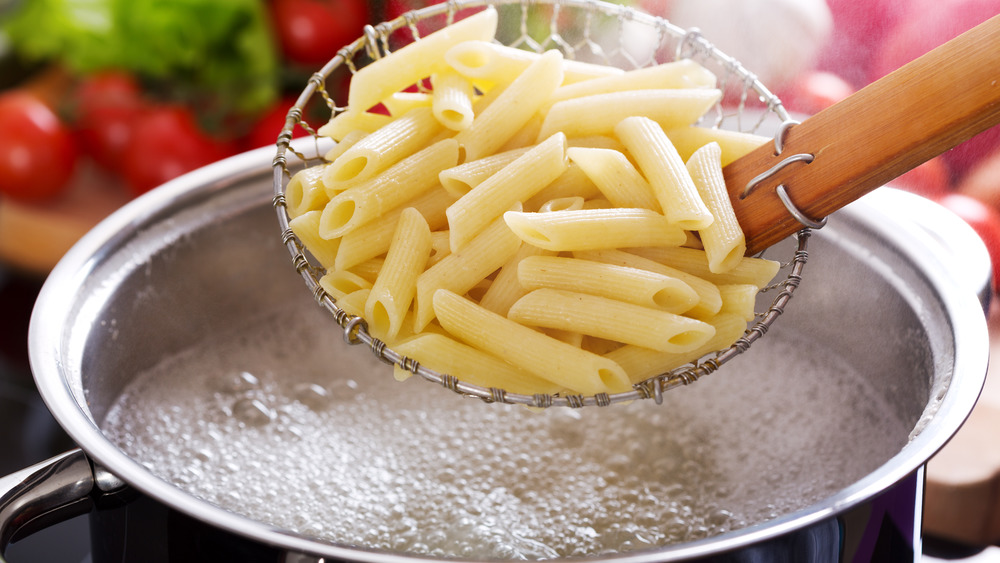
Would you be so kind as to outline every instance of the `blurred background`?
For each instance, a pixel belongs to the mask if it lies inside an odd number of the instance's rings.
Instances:
[[[32,305],[47,272],[84,232],[127,201],[181,174],[242,151],[273,145],[291,104],[312,72],[361,35],[364,24],[381,22],[427,4],[419,0],[0,0],[0,476],[44,459],[69,446],[34,392],[26,355],[26,331]],[[665,17],[681,27],[697,27],[722,50],[739,58],[797,115],[813,114],[927,51],[1000,12],[998,0],[635,0],[634,7]],[[927,513],[928,552],[946,559],[1000,560],[992,545],[1000,542],[1000,416],[1000,391],[992,376],[978,408],[964,431],[928,468],[928,502],[957,492],[986,500],[956,516]],[[1000,129],[994,128],[900,177],[892,185],[934,199],[963,217],[982,236],[996,263],[1000,263]],[[1000,340],[1000,313],[990,314],[991,337]],[[966,481],[948,479],[954,466],[976,476]]]

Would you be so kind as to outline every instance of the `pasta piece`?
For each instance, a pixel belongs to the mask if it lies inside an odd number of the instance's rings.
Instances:
[[[717,143],[712,142],[697,150],[687,162],[686,166],[702,200],[714,218],[711,224],[698,231],[708,259],[709,269],[714,273],[723,273],[729,271],[740,262],[746,253],[746,244],[743,231],[738,222],[726,186],[720,161],[721,149]]]
[[[488,84],[510,83],[523,73],[525,69],[537,60],[541,55],[531,51],[503,45],[488,41],[469,41],[453,46],[445,55],[445,59],[451,67],[461,74]],[[563,60],[562,69],[565,83],[573,83],[604,76],[611,76],[623,74],[624,70],[606,65],[600,65],[571,60]]]
[[[504,213],[503,217],[507,224],[523,242],[554,251],[571,251],[640,246],[679,245],[687,239],[684,232],[671,223],[662,215],[647,209],[634,209],[612,208],[608,209],[587,209],[572,211],[556,211],[545,213],[517,212],[512,211]]]
[[[572,331],[653,349],[663,352],[683,353],[702,347],[715,333],[715,328],[710,324],[683,316],[609,298],[563,290],[543,288],[531,291],[512,305],[507,317],[521,324]]]
[[[567,150],[567,155],[573,163],[577,164],[615,207],[635,208],[645,208],[661,213],[660,206],[649,184],[623,153],[611,149],[572,147]]]
[[[324,268],[329,269],[334,266],[341,239],[326,240],[320,237],[318,233],[321,211],[316,210],[307,212],[294,218],[289,221],[289,226],[294,234],[298,237],[313,256]]]
[[[474,160],[494,153],[501,147],[533,117],[545,100],[562,80],[562,55],[557,51],[552,50],[545,53],[530,65],[493,100],[482,112],[477,114],[471,126],[461,131],[454,137],[464,149],[466,160]]]
[[[485,351],[537,376],[577,393],[588,394],[625,392],[630,389],[626,373],[612,361],[559,341],[487,310],[451,291],[440,289],[433,294],[433,307],[441,325],[456,338],[474,347]]]
[[[650,89],[664,89],[715,88],[717,83],[716,76],[702,65],[689,59],[660,64],[562,86],[556,90],[550,98],[550,105],[563,100],[616,92]]]
[[[521,242],[506,226],[501,218],[497,218],[493,223],[472,240],[461,250],[455,251],[422,273],[417,279],[415,307],[415,328],[418,332],[434,318],[435,311],[432,305],[433,296],[436,290],[444,288],[459,294],[464,294],[489,275],[500,268],[517,250]]]
[[[756,286],[749,284],[725,284],[718,286],[722,300],[722,305],[719,314],[735,314],[747,321],[752,321],[755,317],[755,309],[756,299],[760,289]]]
[[[385,260],[382,258],[372,258],[354,266],[347,271],[358,276],[373,284],[379,275],[384,264]]]
[[[454,45],[464,41],[473,40],[491,41],[495,36],[498,17],[494,7],[488,8],[445,27],[398,49],[389,56],[378,59],[358,70],[351,79],[348,94],[348,106],[351,110],[362,111],[369,109],[392,95],[446,68],[445,53]]]
[[[358,317],[363,317],[364,307],[370,291],[367,287],[362,289],[358,289],[348,294],[336,299],[336,305],[348,314]]]
[[[460,131],[466,128],[472,123],[474,115],[472,102],[474,93],[473,86],[468,79],[451,70],[445,70],[432,75],[431,80],[433,90],[432,97],[433,114],[440,124],[453,131]]]
[[[577,164],[569,163],[565,172],[535,195],[524,202],[524,211],[537,211],[546,202],[567,197],[582,197],[585,201],[602,195],[599,189],[587,176]]]
[[[389,97],[383,100],[382,103],[391,116],[401,116],[418,107],[430,107],[433,103],[433,99],[432,95],[425,92],[419,92],[401,91],[393,94]]]
[[[452,252],[459,250],[489,224],[514,205],[531,197],[562,174],[566,170],[565,149],[565,135],[556,134],[525,153],[458,199],[446,212],[450,229]]]
[[[438,175],[442,186],[457,198],[463,195],[500,170],[527,152],[530,148],[527,147],[499,153],[463,163],[443,171]]]
[[[615,128],[616,135],[623,142],[635,159],[641,171],[649,183],[665,215],[674,223],[685,230],[698,230],[706,227],[712,223],[713,216],[703,201],[681,158],[659,125],[650,119],[643,117],[630,117],[621,121]]]
[[[513,257],[503,265],[490,287],[479,301],[480,306],[499,315],[506,316],[510,306],[529,291],[519,282],[519,265],[524,259],[534,256],[551,255],[551,252],[532,245],[521,245]]]
[[[343,139],[339,141],[330,149],[324,154],[324,160],[328,162],[332,162],[354,144],[369,134],[367,131],[359,130],[355,130],[346,134]]]
[[[431,233],[431,253],[426,264],[428,268],[432,266],[447,256],[451,254],[450,243],[450,236],[448,231],[435,231]]]
[[[539,207],[538,212],[545,213],[555,211],[580,210],[585,208],[585,202],[584,198],[577,196],[570,196],[550,200],[546,202]]]
[[[717,142],[722,150],[721,159],[723,167],[766,143],[772,142],[773,138],[754,134],[723,129],[692,125],[688,126],[667,129],[666,133],[676,148],[681,157],[686,161],[698,148],[711,142]]]
[[[317,135],[328,137],[340,142],[353,132],[358,131],[370,133],[382,127],[392,121],[391,117],[383,114],[361,111],[346,110],[337,114],[317,130]]]
[[[600,135],[589,136],[568,138],[567,143],[569,147],[575,147],[614,150],[623,153],[627,152],[624,146],[616,137]]]
[[[320,278],[319,282],[321,286],[333,299],[338,300],[345,296],[361,289],[370,290],[372,285],[369,281],[358,275],[349,271],[343,270],[334,270],[328,272]],[[364,308],[363,303],[359,310],[363,313]]]
[[[323,177],[323,182],[329,193],[343,192],[345,188],[370,178],[425,147],[443,128],[435,117],[431,108],[423,107],[413,110],[401,117],[395,119],[357,142],[326,167]]]
[[[694,361],[707,354],[728,348],[745,333],[746,323],[739,315],[721,314],[709,321],[715,328],[715,335],[699,348],[682,353],[662,352],[634,345],[627,345],[604,354],[605,358],[615,361],[627,372],[630,380],[633,384],[638,383]]]
[[[545,393],[554,394],[562,390],[559,385],[531,374],[487,353],[440,334],[429,333],[419,335],[393,346],[399,354],[417,360],[421,365],[439,373],[448,374],[458,374],[463,381],[486,388],[501,388],[510,392],[526,394]],[[395,365],[396,379],[408,377],[411,373]]]
[[[348,233],[341,240],[334,265],[335,269],[347,269],[366,260],[383,254],[387,252],[398,221],[404,209],[409,206],[417,209],[424,217],[431,229],[440,229],[447,224],[445,209],[456,200],[443,189],[437,188],[429,191],[409,201],[375,220],[362,225]]]
[[[630,252],[662,264],[667,264],[716,284],[750,284],[760,287],[767,287],[782,266],[779,262],[761,258],[751,257],[745,257],[728,272],[716,274],[710,271],[707,254],[702,250],[680,247],[673,248],[641,248],[629,249]]]
[[[382,268],[371,289],[370,295],[365,305],[365,317],[372,335],[388,341],[395,339],[401,328],[414,296],[417,276],[423,271],[431,251],[431,233],[426,221],[415,208],[406,208],[402,213]]]
[[[370,221],[401,204],[439,185],[438,175],[442,170],[454,166],[458,159],[458,145],[453,139],[444,139],[392,166],[382,174],[335,196],[324,208],[320,226],[320,235],[327,239],[343,236],[358,226]]]
[[[687,316],[701,320],[710,319],[718,313],[722,305],[722,300],[718,287],[713,283],[680,269],[634,254],[617,250],[595,250],[579,252],[574,252],[574,257],[588,260],[646,270],[677,278],[689,285],[699,295],[699,301],[694,307],[686,312]]]
[[[322,181],[325,165],[316,165],[301,170],[295,173],[288,182],[285,189],[286,208],[290,218],[295,218],[309,211],[321,210],[328,200]]]
[[[568,137],[602,135],[611,135],[617,123],[630,116],[642,116],[657,122],[665,129],[689,125],[697,122],[706,111],[719,101],[721,93],[714,89],[662,89],[616,92],[569,99],[553,104],[546,114],[539,136],[543,139],[557,131],[563,131]]]
[[[519,130],[498,149],[498,152],[502,152],[529,147],[535,145],[543,120],[543,116],[536,112],[520,130]]]
[[[574,258],[551,256],[531,256],[523,259],[518,266],[517,274],[519,283],[526,291],[543,288],[559,289],[604,297],[678,314],[688,311],[699,302],[698,294],[686,283],[679,279],[646,270]]]

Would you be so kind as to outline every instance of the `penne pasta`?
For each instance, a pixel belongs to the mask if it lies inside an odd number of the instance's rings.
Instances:
[[[635,208],[644,208],[662,213],[660,206],[649,184],[623,153],[612,149],[572,147],[566,150],[570,161],[578,165],[609,201],[616,207]]]
[[[443,171],[439,175],[439,179],[443,187],[457,198],[465,194],[485,180],[527,152],[529,147],[499,153],[463,163]]]
[[[320,226],[320,235],[327,239],[342,236],[361,225],[438,185],[438,175],[442,170],[454,166],[458,159],[458,145],[453,139],[444,139],[390,167],[382,174],[333,197],[323,210]]]
[[[604,135],[611,135],[619,122],[628,117],[641,116],[653,120],[665,129],[690,125],[698,121],[706,111],[719,101],[721,93],[714,89],[660,89],[616,92],[569,99],[553,104],[546,114],[538,138],[545,138],[557,131],[562,131],[569,137]]]
[[[562,86],[555,91],[550,98],[549,105],[568,99],[618,92],[652,89],[684,89],[715,88],[717,84],[716,76],[701,65],[688,58],[677,61],[641,68]]]
[[[294,218],[313,210],[321,210],[328,200],[322,181],[325,165],[317,165],[302,169],[294,174],[286,185],[285,193],[286,207],[289,217]]]
[[[340,142],[353,132],[360,131],[366,133],[370,133],[384,126],[393,120],[387,115],[365,111],[346,110],[337,114],[317,130],[317,135],[328,137]]]
[[[565,135],[556,134],[529,150],[512,162],[479,184],[452,204],[446,211],[450,230],[452,251],[459,250],[488,225],[516,204],[528,199],[554,180],[566,170],[565,149]]]
[[[686,163],[686,167],[703,201],[713,217],[712,224],[698,230],[707,257],[710,271],[714,273],[723,273],[729,271],[741,261],[746,253],[746,244],[744,234],[735,215],[725,182],[721,162],[721,149],[717,143],[712,142],[698,149]]]
[[[364,313],[364,307],[370,292],[369,288],[358,289],[348,294],[342,296],[336,299],[337,306],[347,313],[354,316],[362,317]]]
[[[709,353],[727,348],[745,334],[746,323],[739,315],[721,314],[709,321],[715,328],[715,335],[701,346],[692,350],[678,353],[658,351],[634,345],[626,345],[604,354],[604,357],[617,363],[626,371],[631,382],[638,383],[694,361]]]
[[[524,242],[553,251],[574,251],[639,246],[679,245],[687,239],[684,232],[671,223],[662,215],[647,209],[634,209],[613,208],[609,209],[586,209],[540,213],[507,211],[502,217],[513,232]]]
[[[602,195],[599,189],[575,163],[570,162],[564,172],[546,187],[524,202],[524,211],[537,211],[546,202],[567,197],[582,197],[585,201]]]
[[[455,199],[443,189],[437,188],[429,191],[411,200],[380,217],[353,230],[341,238],[334,265],[335,269],[347,269],[368,259],[379,256],[387,252],[399,218],[406,207],[413,207],[421,213],[432,230],[445,227],[447,223],[445,210]]]
[[[479,304],[486,309],[494,313],[506,316],[510,306],[528,291],[519,280],[519,264],[528,257],[548,255],[553,253],[532,245],[521,245],[515,254],[503,265],[490,287],[482,297]]]
[[[399,91],[382,100],[382,104],[386,109],[390,115],[396,117],[401,116],[418,107],[430,107],[433,103],[433,98],[431,94],[425,92],[415,91]]]
[[[517,279],[525,291],[544,288],[558,289],[599,296],[678,314],[688,311],[699,302],[698,294],[685,282],[677,278],[641,269],[567,257],[535,255],[526,257],[518,264]]]
[[[439,289],[446,289],[462,295],[466,293],[487,276],[497,270],[513,256],[520,245],[520,241],[506,226],[501,218],[497,219],[459,251],[454,251],[422,273],[417,280],[415,305],[415,328],[418,332],[432,320],[435,314],[432,304],[433,294]]]
[[[431,233],[426,221],[415,208],[406,208],[402,213],[383,265],[373,285],[368,299],[365,305],[365,318],[372,335],[387,341],[392,341],[398,335],[411,304],[416,288],[417,277],[423,272],[431,252]]]
[[[339,249],[341,239],[326,240],[320,237],[318,233],[321,211],[309,211],[290,220],[289,225],[292,231],[302,242],[315,259],[326,269],[331,269],[334,265]]]
[[[354,144],[327,166],[323,176],[323,182],[329,193],[338,193],[358,182],[366,180],[385,170],[390,166],[424,148],[443,128],[435,117],[430,107],[417,108],[379,128]]]
[[[457,341],[449,336],[432,333],[423,333],[393,346],[400,355],[417,360],[419,364],[439,373],[448,374],[460,374],[463,381],[486,388],[497,387],[513,392],[526,394],[543,393],[555,393],[561,390],[560,386],[547,380],[543,379],[485,352]],[[412,374],[395,365],[396,379],[403,379]]]
[[[667,264],[716,284],[750,284],[759,287],[766,287],[777,273],[781,266],[779,262],[761,258],[751,257],[744,257],[736,266],[724,273],[714,273],[710,270],[706,253],[702,250],[680,247],[674,248],[636,248],[627,250],[630,252],[661,264]]]
[[[501,358],[522,369],[574,392],[589,395],[601,393],[623,392],[630,389],[627,374],[612,361],[567,344],[493,313],[450,291],[442,289],[433,294],[433,307],[441,325],[456,338],[474,347]]]
[[[718,286],[722,300],[722,305],[718,314],[732,314],[737,315],[747,321],[753,320],[756,317],[755,310],[756,299],[760,289],[759,287],[749,284],[726,284]]]
[[[721,159],[723,167],[766,143],[773,142],[773,138],[750,133],[692,125],[667,129],[666,133],[682,158],[685,162],[700,147],[711,142],[717,142],[722,150]]]
[[[466,160],[474,160],[494,153],[499,149],[532,118],[546,99],[562,80],[562,55],[557,51],[547,51],[530,65],[497,96],[482,112],[478,113],[469,127],[456,134],[455,139],[463,148]]]
[[[682,353],[697,349],[706,343],[715,333],[715,328],[710,324],[687,317],[610,298],[556,289],[544,288],[531,291],[512,305],[507,316],[512,320],[525,325],[572,331],[665,352]]]
[[[669,220],[685,230],[698,230],[706,227],[712,223],[713,216],[702,200],[696,187],[678,153],[657,123],[645,117],[630,117],[621,121],[615,128],[615,134],[623,142],[638,164],[639,168],[649,183],[664,213]]]
[[[359,275],[346,270],[334,270],[326,273],[319,281],[321,286],[333,299],[338,300],[347,295],[359,290],[370,290],[372,285],[369,281]],[[359,310],[363,313],[364,308],[363,303]]]
[[[503,45],[488,40],[463,42],[452,47],[445,55],[445,59],[451,67],[461,74],[487,84],[510,83],[519,76],[542,55],[531,51]],[[562,60],[562,73],[565,83],[572,83],[589,80],[599,77],[620,75],[625,71],[606,65],[599,65],[571,60]]]
[[[445,27],[398,49],[390,55],[374,61],[358,70],[351,79],[348,94],[348,109],[364,112],[392,95],[446,68],[445,53],[453,46],[463,41],[476,40],[490,41],[495,36],[498,18],[495,7],[488,8]]]
[[[722,305],[722,300],[718,287],[713,283],[687,272],[641,256],[627,252],[613,249],[609,250],[595,250],[579,252],[574,252],[574,257],[588,260],[646,270],[679,279],[691,287],[699,295],[699,301],[694,307],[686,312],[687,316],[701,320],[710,319],[718,313]]]
[[[464,130],[470,126],[474,118],[473,105],[474,87],[468,79],[451,70],[443,70],[431,76],[432,89],[432,104],[433,114],[437,121],[449,130],[456,131]]]

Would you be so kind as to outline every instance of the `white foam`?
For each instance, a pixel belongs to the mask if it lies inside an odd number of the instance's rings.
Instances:
[[[895,418],[845,363],[811,344],[810,354],[795,354],[796,342],[772,339],[767,351],[688,387],[667,393],[662,406],[646,401],[603,409],[550,409],[542,413],[465,399],[422,381],[395,382],[389,369],[358,348],[346,349],[324,314],[309,329],[266,316],[257,326],[204,343],[135,378],[102,425],[110,439],[156,474],[209,501],[264,522],[326,540],[399,552],[470,557],[539,559],[641,549],[709,537],[783,514],[829,495],[875,469],[903,446],[912,427]]]

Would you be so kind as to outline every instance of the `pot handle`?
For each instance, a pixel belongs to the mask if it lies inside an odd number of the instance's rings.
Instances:
[[[91,495],[96,483],[94,471],[90,461],[81,449],[74,449],[0,479],[0,563],[5,561],[3,556],[10,543],[35,531],[90,511],[94,504]]]

